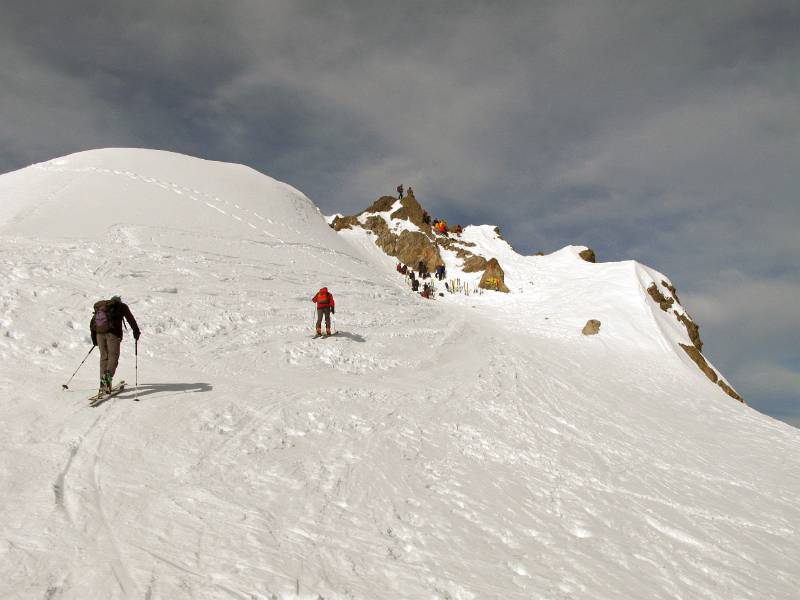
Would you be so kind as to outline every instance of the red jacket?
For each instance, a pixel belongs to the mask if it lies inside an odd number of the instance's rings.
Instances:
[[[326,287],[322,287],[312,299],[312,302],[316,302],[317,308],[319,309],[329,307],[333,308],[335,304],[333,296]]]

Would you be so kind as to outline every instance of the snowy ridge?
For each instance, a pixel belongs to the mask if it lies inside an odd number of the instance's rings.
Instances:
[[[568,246],[548,255],[526,256],[518,254],[500,235],[494,225],[471,226],[464,227],[462,235],[450,235],[456,240],[466,243],[470,253],[489,259],[497,258],[505,272],[505,280],[510,292],[508,296],[491,292],[466,298],[445,294],[445,300],[465,305],[485,307],[488,318],[495,318],[502,325],[548,337],[578,339],[582,328],[588,319],[599,319],[603,325],[602,342],[646,352],[660,350],[677,356],[688,365],[695,366],[678,344],[693,344],[684,325],[660,309],[645,291],[654,284],[670,298],[670,292],[663,288],[662,281],[670,282],[666,276],[635,261],[615,263],[588,263],[580,257],[580,252],[586,250],[586,246]],[[482,272],[466,273],[462,268],[464,261],[452,251],[440,248],[447,271],[447,279],[464,281],[476,292]],[[402,230],[403,219],[389,219],[389,214],[398,208],[397,204],[382,215],[393,231]],[[368,232],[345,229],[339,233],[351,239],[375,237]],[[681,315],[687,312],[676,299],[673,310]],[[363,223],[373,213],[365,213],[359,217]],[[444,292],[443,285],[439,284],[437,289]]]
[[[452,295],[426,301],[410,293],[388,259],[362,231],[333,232],[311,201],[296,190],[246,168],[156,151],[118,149],[78,153],[0,177],[0,466],[0,597],[27,599],[383,598],[792,599],[800,585],[800,432],[731,400],[673,348],[687,333],[646,294],[651,281],[663,290],[663,275],[635,262],[586,264],[572,246],[545,257],[520,257],[487,227],[465,229],[464,235],[504,262],[512,294]],[[140,384],[92,410],[84,400],[97,388],[96,351],[63,392],[61,388],[90,349],[87,327],[93,301],[115,293],[129,303],[143,331],[137,362],[128,336],[116,379]],[[312,294],[324,284],[335,294],[337,337],[312,341]],[[579,331],[589,317],[603,321],[600,335],[585,337]]]

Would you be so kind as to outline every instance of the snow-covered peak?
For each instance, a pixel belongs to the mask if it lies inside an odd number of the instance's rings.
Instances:
[[[242,165],[209,161],[169,152],[139,149],[104,149],[82,152],[41,163],[0,177],[0,231],[49,237],[89,239],[105,235],[112,226],[166,227],[186,231],[204,232],[227,237],[265,236],[295,239],[300,229],[311,228],[318,235],[324,235],[321,216],[316,206],[296,189]]]

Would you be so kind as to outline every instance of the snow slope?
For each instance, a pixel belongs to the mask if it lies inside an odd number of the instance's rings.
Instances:
[[[298,191],[249,169],[157,151],[118,149],[80,153],[0,176],[0,534],[0,597],[41,599],[318,598],[796,598],[800,582],[800,432],[732,400],[673,348],[684,335],[642,292],[659,274],[633,262],[594,265],[578,260],[572,247],[546,257],[501,256],[512,294],[448,295],[428,302],[410,293],[388,259],[363,234],[331,231],[312,202]],[[143,331],[137,358],[127,337],[117,377],[141,384],[93,410],[84,401],[97,385],[97,356],[93,353],[68,387],[60,390],[91,347],[87,327],[93,300],[117,293],[129,303]],[[338,337],[311,341],[312,294],[323,284],[336,294]],[[487,228],[464,233],[496,254],[502,247]],[[600,335],[586,338],[579,331],[589,317],[603,321]]]

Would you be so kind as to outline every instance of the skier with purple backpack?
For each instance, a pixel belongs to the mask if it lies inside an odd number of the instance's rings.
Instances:
[[[94,313],[90,322],[90,328],[92,343],[100,349],[100,387],[98,395],[112,393],[112,380],[118,365],[123,334],[123,319],[130,325],[134,339],[138,342],[140,335],[140,329],[127,304],[123,303],[120,297],[116,295],[110,299],[98,301],[94,305]]]

